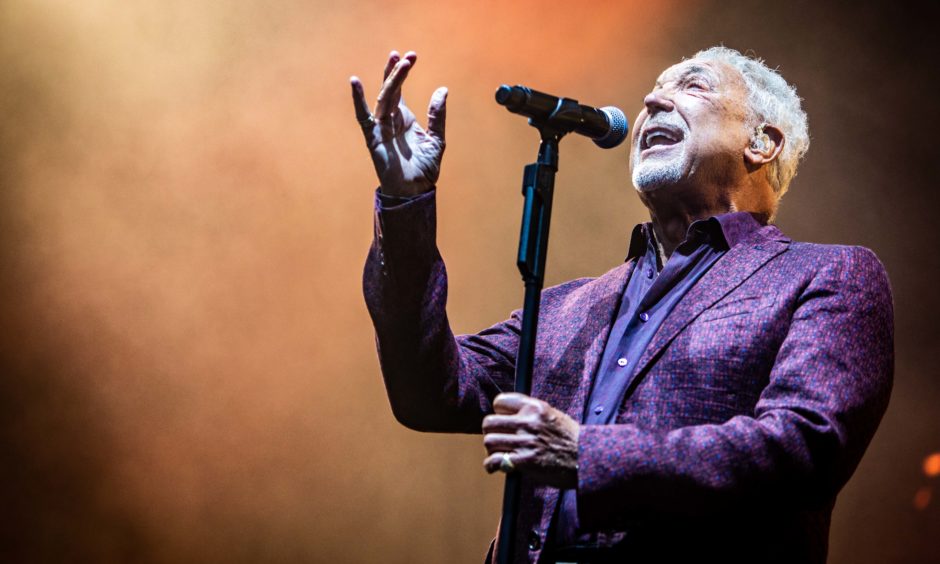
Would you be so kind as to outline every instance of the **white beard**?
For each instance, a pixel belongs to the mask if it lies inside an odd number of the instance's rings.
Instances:
[[[641,162],[638,150],[633,162],[639,162],[634,168],[632,174],[632,180],[636,189],[641,192],[651,192],[663,187],[673,185],[681,181],[686,174],[687,168],[686,164],[687,157],[684,143],[678,155],[670,156],[650,155]]]
[[[690,132],[687,123],[673,112],[658,114],[650,118],[642,127],[664,126],[680,131],[682,138],[678,152],[673,148],[668,155],[663,155],[654,153],[647,156],[641,162],[640,149],[640,142],[635,146],[632,158],[633,163],[632,178],[635,188],[641,192],[650,192],[680,182],[689,172],[689,158],[687,147],[690,136]]]

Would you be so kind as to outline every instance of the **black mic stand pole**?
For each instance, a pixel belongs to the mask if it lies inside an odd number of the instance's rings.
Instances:
[[[522,192],[525,198],[523,210],[517,265],[523,279],[525,288],[524,303],[519,347],[516,360],[515,391],[530,395],[541,291],[543,287],[554,183],[558,165],[558,147],[560,139],[567,133],[574,130],[577,124],[566,118],[578,110],[577,101],[561,98],[555,111],[547,119],[537,121],[530,117],[529,124],[538,129],[541,137],[537,162],[525,165]],[[511,564],[515,545],[515,525],[520,496],[521,480],[519,473],[510,472],[506,477],[501,520],[497,545],[497,564]]]

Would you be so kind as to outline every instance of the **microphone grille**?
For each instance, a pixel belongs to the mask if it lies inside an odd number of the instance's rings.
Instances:
[[[623,111],[616,107],[612,106],[607,106],[600,109],[606,116],[610,125],[610,129],[604,136],[594,139],[595,144],[602,148],[606,149],[613,148],[619,145],[626,139],[629,128],[628,121]]]

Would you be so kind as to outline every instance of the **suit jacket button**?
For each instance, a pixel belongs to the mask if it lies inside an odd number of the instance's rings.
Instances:
[[[539,534],[534,530],[530,530],[528,538],[528,549],[532,551],[540,550],[541,546],[541,540]]]

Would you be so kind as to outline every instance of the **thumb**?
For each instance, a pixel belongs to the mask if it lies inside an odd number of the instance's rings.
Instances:
[[[448,89],[445,87],[440,87],[432,94],[428,109],[428,132],[434,137],[443,142],[445,138],[446,104]]]

